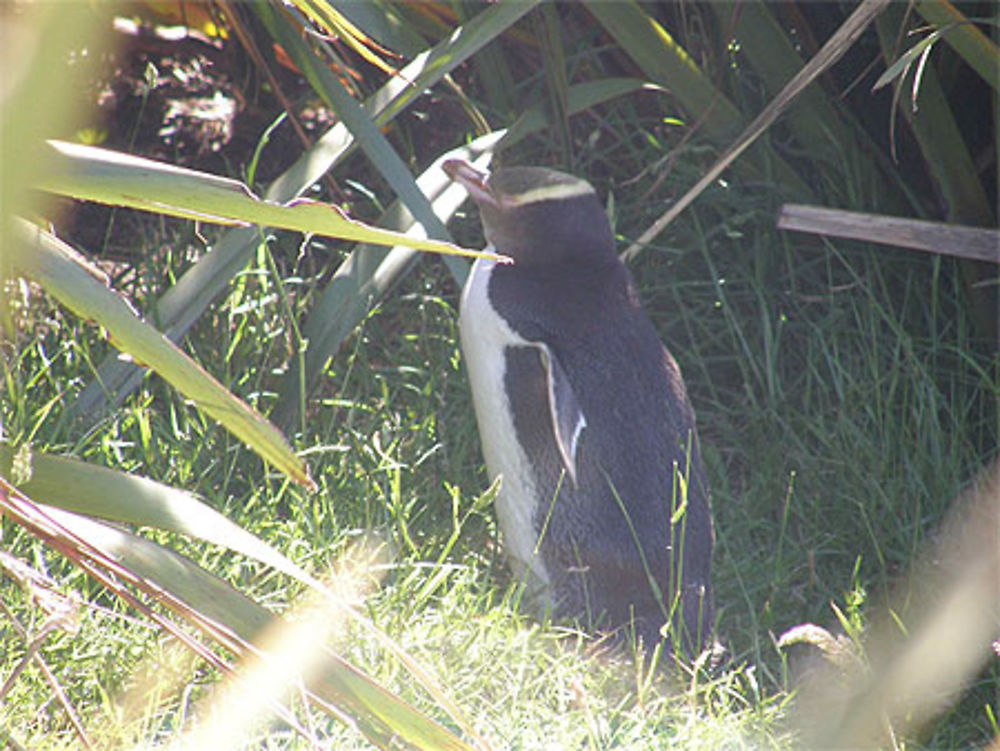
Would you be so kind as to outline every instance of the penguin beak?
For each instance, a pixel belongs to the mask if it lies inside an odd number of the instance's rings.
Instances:
[[[477,169],[464,160],[452,159],[444,162],[441,167],[450,178],[464,187],[475,202],[481,206],[486,205],[498,210],[500,206],[499,202],[487,185],[488,174]]]

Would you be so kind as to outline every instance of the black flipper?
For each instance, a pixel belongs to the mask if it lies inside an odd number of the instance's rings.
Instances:
[[[537,342],[533,345],[538,349],[547,380],[549,409],[553,432],[557,446],[569,479],[575,487],[577,481],[576,456],[580,437],[587,422],[577,397],[562,367],[547,345]]]

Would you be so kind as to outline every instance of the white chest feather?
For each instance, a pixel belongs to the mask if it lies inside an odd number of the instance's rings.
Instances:
[[[488,282],[496,262],[480,258],[474,265],[463,291],[460,308],[460,336],[464,360],[470,381],[483,453],[491,479],[502,476],[496,507],[506,553],[519,577],[530,571],[534,580],[529,582],[529,595],[543,594],[538,589],[547,589],[549,578],[535,550],[536,534],[534,524],[536,489],[530,462],[516,436],[511,409],[504,385],[506,347],[530,344],[516,334],[488,302]]]

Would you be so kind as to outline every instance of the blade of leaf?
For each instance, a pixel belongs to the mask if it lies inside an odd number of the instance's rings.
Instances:
[[[106,329],[115,346],[152,369],[266,460],[297,483],[309,489],[315,488],[305,464],[294,452],[277,429],[230,392],[156,329],[143,321],[125,300],[96,279],[73,258],[73,251],[56,237],[18,218],[16,222],[18,242],[12,247],[14,268],[42,285],[46,291],[84,319],[94,321]]]
[[[98,466],[69,457],[32,453],[29,479],[17,486],[36,501],[71,511],[114,521],[177,532],[221,546],[255,559],[313,588],[322,589],[322,585],[296,564],[259,538],[245,530],[189,492],[168,486],[144,477]],[[10,446],[0,443],[0,475],[10,479],[14,454]]]
[[[928,35],[923,39],[915,44],[888,67],[872,86],[873,91],[878,90],[899,77],[905,77],[906,73],[916,57],[924,53],[941,35],[941,29]]]
[[[928,46],[919,56],[914,74],[911,92],[911,111],[916,113],[918,109],[918,105],[917,101],[926,64],[933,49]]]
[[[56,141],[49,141],[62,163],[59,170],[45,179],[40,187],[50,192],[69,197],[215,223],[241,225],[252,223],[283,229],[340,238],[351,241],[390,245],[413,243],[415,248],[425,251],[476,257],[483,255],[450,244],[427,239],[413,238],[351,220],[335,206],[305,199],[296,199],[283,205],[260,199],[239,181],[105,149]]]
[[[1000,91],[1000,48],[980,29],[948,0],[919,0],[916,4],[916,11],[940,30],[948,29],[944,39],[988,84],[996,92]],[[997,22],[995,14],[991,22],[996,26]]]

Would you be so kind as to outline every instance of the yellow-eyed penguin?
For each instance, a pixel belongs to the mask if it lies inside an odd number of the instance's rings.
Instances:
[[[584,624],[639,635],[649,647],[664,635],[670,647],[694,654],[708,642],[713,618],[710,582],[713,526],[692,408],[677,364],[660,340],[640,304],[633,279],[616,254],[612,231],[596,192],[588,182],[552,169],[521,167],[500,169],[487,176],[463,161],[446,162],[443,169],[466,189],[478,206],[489,246],[514,260],[512,265],[477,259],[462,293],[460,313],[461,346],[471,386],[484,456],[491,477],[502,476],[496,507],[505,552],[516,574],[525,578],[528,599],[550,609],[558,617],[580,618]]]

